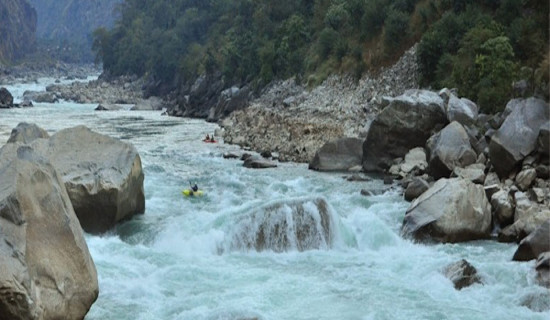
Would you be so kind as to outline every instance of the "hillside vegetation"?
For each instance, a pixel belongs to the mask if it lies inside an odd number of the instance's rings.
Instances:
[[[495,111],[503,108],[505,102],[511,95],[511,82],[523,79],[528,81],[527,91],[531,94],[548,83],[548,0],[423,0],[279,0],[125,0],[121,7],[121,17],[112,31],[101,28],[94,32],[94,47],[107,73],[112,75],[133,74],[176,86],[191,83],[202,73],[221,71],[227,84],[251,84],[259,89],[273,80],[293,77],[314,86],[333,73],[347,72],[359,77],[367,70],[374,71],[393,62],[414,43],[419,42],[418,52],[423,84],[435,89],[445,86],[458,88],[460,94],[478,101],[483,111]]]

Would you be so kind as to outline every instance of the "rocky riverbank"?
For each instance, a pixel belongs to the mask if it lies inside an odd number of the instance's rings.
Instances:
[[[221,125],[224,129],[224,141],[250,148],[257,151],[266,151],[277,152],[281,161],[309,162],[320,148],[328,141],[343,137],[365,137],[369,124],[381,110],[386,96],[396,96],[412,88],[418,88],[418,65],[416,61],[416,47],[413,47],[394,65],[375,74],[369,74],[357,82],[350,77],[332,76],[311,91],[303,85],[299,85],[292,79],[275,83],[264,90],[258,99],[253,100],[248,108],[234,112],[222,121]]]

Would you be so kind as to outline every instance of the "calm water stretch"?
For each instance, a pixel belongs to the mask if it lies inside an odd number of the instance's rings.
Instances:
[[[95,131],[132,143],[141,155],[145,177],[146,213],[120,225],[110,233],[102,236],[85,236],[98,271],[100,294],[87,316],[86,320],[205,319],[455,319],[550,319],[550,312],[535,312],[521,305],[526,299],[542,305],[550,298],[548,290],[535,285],[534,261],[519,264],[510,260],[517,246],[488,241],[460,244],[420,245],[400,238],[399,229],[408,205],[395,188],[385,187],[381,181],[347,182],[340,175],[308,171],[306,164],[280,163],[278,168],[261,170],[245,169],[240,160],[223,159],[222,154],[239,148],[221,143],[208,144],[201,141],[206,134],[214,132],[216,125],[199,120],[161,116],[159,112],[118,111],[114,112],[99,112],[92,110],[97,106],[62,102],[55,104],[35,104],[35,108],[0,110],[0,142],[5,143],[11,130],[20,122],[34,122],[52,134],[61,129],[83,124]],[[261,215],[268,205],[290,203],[294,200],[306,201],[305,211],[315,218],[319,216],[311,201],[318,198],[326,200],[334,226],[332,244],[325,248],[301,252],[295,249],[280,253],[269,251],[258,252],[234,245],[256,233],[253,223],[246,229],[242,222],[251,215]],[[477,268],[485,283],[457,291],[441,272],[445,265],[466,258]],[[52,79],[43,79],[39,83],[8,86],[16,101],[20,101],[23,90],[42,90]],[[181,191],[189,186],[189,181],[196,181],[206,195],[200,198],[183,198]],[[383,194],[367,197],[360,195],[360,189],[386,190]],[[291,215],[289,207],[282,206],[279,215]]]

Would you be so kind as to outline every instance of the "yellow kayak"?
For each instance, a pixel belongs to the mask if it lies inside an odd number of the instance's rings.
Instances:
[[[203,190],[193,191],[190,189],[184,189],[182,192],[183,195],[186,196],[203,196],[204,194]]]

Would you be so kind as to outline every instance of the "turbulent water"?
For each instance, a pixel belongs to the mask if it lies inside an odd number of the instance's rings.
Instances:
[[[420,245],[400,238],[399,229],[408,206],[396,188],[389,188],[380,181],[348,182],[339,174],[328,174],[309,171],[306,164],[279,163],[277,168],[260,170],[246,169],[238,159],[223,159],[222,154],[239,148],[221,143],[209,144],[201,142],[203,135],[214,132],[216,125],[199,120],[161,116],[159,112],[128,111],[104,112],[92,111],[97,106],[63,102],[55,104],[35,104],[35,108],[0,110],[0,141],[6,141],[12,128],[23,121],[36,123],[51,134],[63,128],[84,124],[93,130],[133,143],[141,154],[145,176],[146,213],[120,225],[110,233],[102,236],[85,236],[98,272],[100,293],[86,320],[122,319],[480,319],[549,319],[550,311],[536,312],[550,303],[549,291],[535,284],[534,262],[520,263],[510,261],[516,246],[487,241],[460,244]],[[485,283],[457,291],[441,272],[445,265],[466,258],[476,267]],[[45,79],[38,83],[7,86],[18,101],[25,89],[41,90],[49,81]],[[189,186],[189,181],[197,182],[206,196],[193,198],[182,197],[181,190]],[[304,221],[310,221],[305,236],[305,248],[296,231]],[[268,250],[255,251],[254,240],[260,232]],[[385,192],[367,197],[360,194],[361,188]],[[322,223],[331,225],[328,234]],[[530,303],[532,309],[522,306]]]

